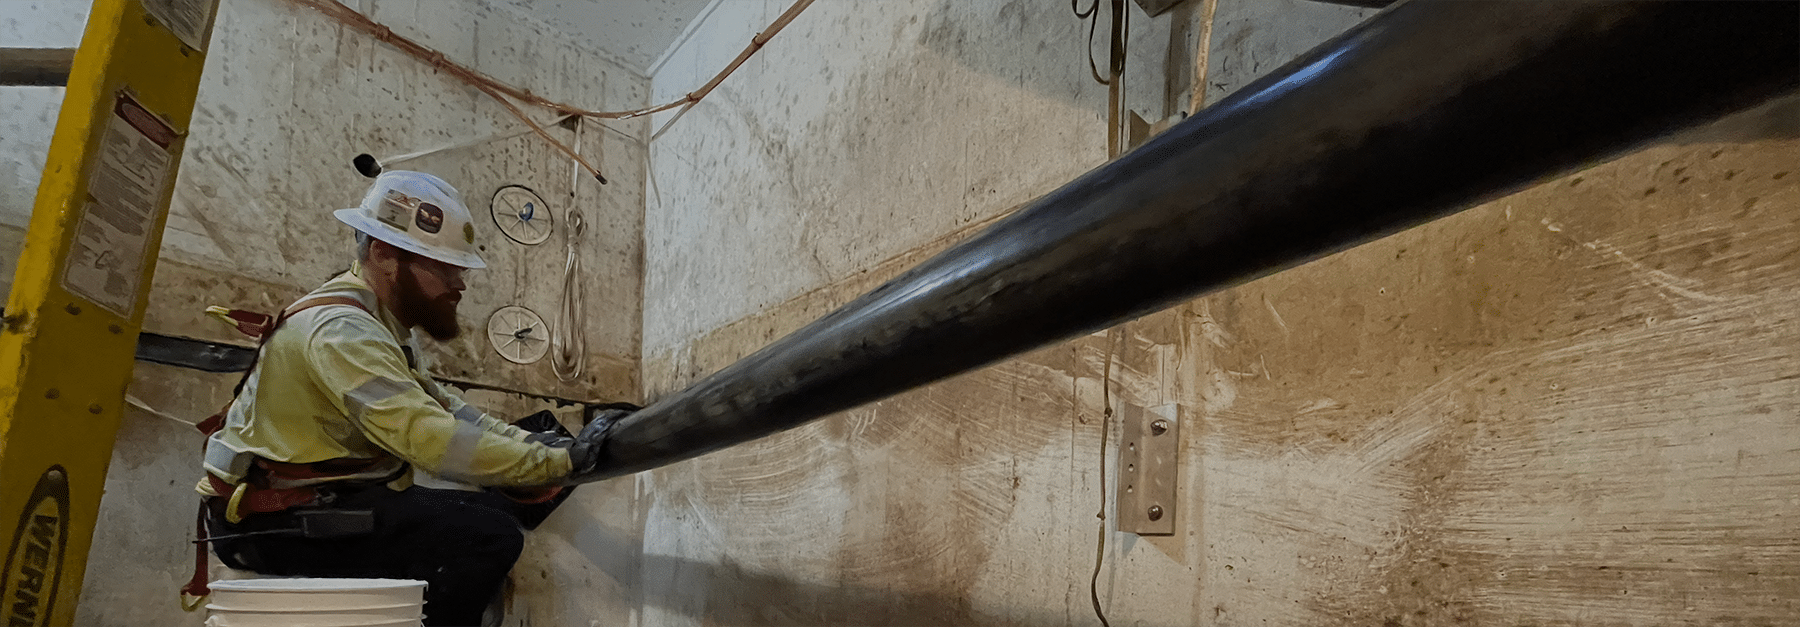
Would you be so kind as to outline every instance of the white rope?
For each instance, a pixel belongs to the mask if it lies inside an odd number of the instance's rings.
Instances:
[[[585,362],[585,335],[579,328],[585,318],[585,299],[580,280],[581,266],[579,254],[585,227],[585,221],[578,207],[576,195],[581,177],[577,174],[572,174],[570,202],[566,220],[565,247],[567,257],[562,284],[562,298],[553,328],[550,348],[552,369],[560,381],[571,384],[583,373]],[[583,127],[578,121],[575,131],[575,151],[580,152]]]
[[[552,335],[551,352],[553,370],[560,380],[566,383],[575,381],[582,374],[585,358],[585,335],[577,328],[582,322],[585,308],[584,297],[580,281],[581,265],[579,254],[581,237],[585,229],[585,223],[580,212],[571,209],[567,220],[568,228],[566,235],[567,260],[563,280],[563,296]]]
[[[492,142],[514,138],[534,132],[531,127],[525,126],[485,136],[449,143],[432,148],[388,157],[376,161],[384,168],[442,152],[464,149]],[[546,127],[558,125],[576,116],[570,115],[563,115],[541,125]]]
[[[140,399],[127,393],[125,400],[127,404],[153,416],[165,419],[186,425],[192,427],[198,427],[196,422],[186,420],[153,408]]]

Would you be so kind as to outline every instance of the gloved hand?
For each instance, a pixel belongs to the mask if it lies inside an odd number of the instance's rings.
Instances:
[[[548,433],[567,438],[574,437],[558,420],[553,412],[549,410],[543,410],[514,421],[513,425],[522,429],[536,433]]]
[[[603,449],[606,437],[613,427],[633,412],[622,409],[603,409],[596,412],[593,417],[575,437],[575,442],[570,448],[570,456],[572,464],[571,476],[579,476],[591,473],[597,468],[603,459]]]
[[[567,488],[558,486],[532,487],[492,487],[488,490],[499,494],[515,504],[522,506],[548,505],[535,513],[527,512],[521,507],[513,507],[516,516],[527,529],[535,528],[567,495]],[[535,433],[544,434],[538,441],[551,446],[570,446],[573,441],[573,434],[560,424],[553,412],[544,410],[520,419],[512,423],[516,427]]]

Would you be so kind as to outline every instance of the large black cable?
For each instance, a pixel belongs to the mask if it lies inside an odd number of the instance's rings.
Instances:
[[[1800,2],[1433,2],[1399,3],[1189,118],[1135,150],[1090,172],[819,320],[619,422],[603,441],[604,461],[571,480],[582,483],[658,467],[764,436],[1293,266],[1446,215],[1800,88]]]

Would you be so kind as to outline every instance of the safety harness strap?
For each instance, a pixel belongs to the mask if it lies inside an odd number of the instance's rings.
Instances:
[[[254,372],[263,350],[274,333],[290,317],[304,310],[331,305],[347,305],[372,314],[368,306],[356,298],[344,296],[326,296],[299,301],[273,319],[266,315],[234,310],[215,312],[210,308],[209,313],[229,318],[240,331],[258,340],[258,347],[250,366],[234,389],[233,400],[218,412],[196,425],[207,440],[224,427],[230,406]],[[312,502],[317,498],[317,489],[311,486],[275,488],[255,488],[249,480],[233,485],[208,472],[206,477],[215,492],[228,499],[225,516],[234,523],[245,512],[274,512]],[[211,539],[206,529],[207,503],[204,497],[200,502],[196,518],[195,569],[193,576],[181,589],[183,610],[194,611],[211,593],[208,578],[208,544]],[[290,464],[257,459],[256,467],[272,477],[299,479],[315,478],[330,470],[350,470],[349,475],[364,472],[392,459],[360,460],[330,460],[316,464]]]

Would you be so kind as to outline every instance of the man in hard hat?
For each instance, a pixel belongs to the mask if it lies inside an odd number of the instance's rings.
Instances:
[[[489,416],[434,382],[413,342],[415,328],[442,342],[458,336],[457,308],[467,270],[486,266],[477,252],[470,212],[449,183],[429,174],[394,170],[378,176],[359,207],[336,211],[335,217],[358,231],[358,258],[350,269],[288,307],[264,338],[257,363],[207,442],[200,492],[206,495],[213,549],[228,566],[274,575],[416,579],[428,582],[425,625],[476,625],[522,550],[522,531],[503,500],[483,492],[438,487],[519,486],[509,494],[528,501],[550,498],[558,482],[597,463],[597,427],[576,438],[526,431]]]

